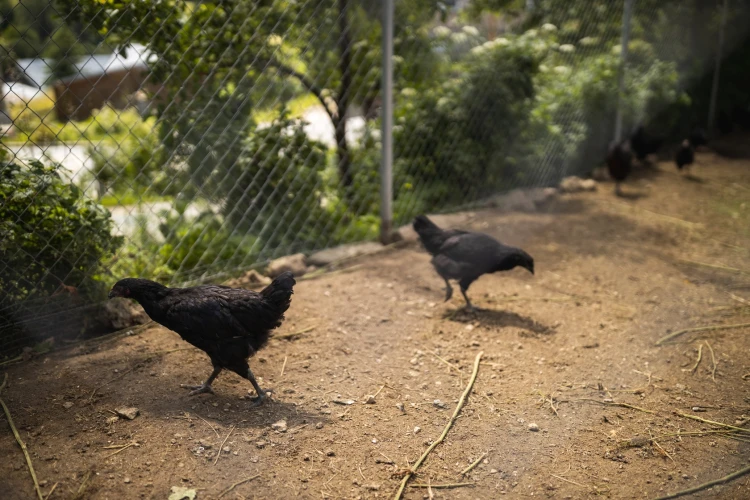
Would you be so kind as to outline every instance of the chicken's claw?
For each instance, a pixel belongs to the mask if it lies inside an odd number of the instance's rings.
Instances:
[[[200,394],[205,393],[215,394],[210,384],[204,384],[197,386],[189,385],[185,384],[181,384],[181,388],[191,389],[191,392],[187,395],[192,396]]]
[[[269,397],[267,393],[263,392],[258,395],[259,396],[249,398],[252,401],[251,408],[257,407],[263,404]]]

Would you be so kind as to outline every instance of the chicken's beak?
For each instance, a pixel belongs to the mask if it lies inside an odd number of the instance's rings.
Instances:
[[[108,295],[108,299],[112,299],[112,298],[117,296],[114,290],[111,290]]]

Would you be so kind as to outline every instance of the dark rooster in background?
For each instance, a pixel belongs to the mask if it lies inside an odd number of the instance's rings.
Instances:
[[[695,128],[689,137],[689,141],[693,148],[696,149],[701,146],[705,146],[709,143],[705,132],[699,128]]]
[[[260,292],[214,285],[206,285],[187,288],[170,288],[150,280],[133,278],[123,279],[114,284],[108,298],[123,297],[138,301],[152,320],[176,332],[186,341],[207,353],[213,365],[213,373],[201,386],[183,386],[194,390],[189,394],[214,393],[211,384],[223,369],[231,370],[251,382],[257,394],[254,404],[260,404],[266,396],[249,367],[247,360],[267,343],[271,331],[280,325],[289,306],[295,280],[289,271],[277,277],[273,282]]]
[[[689,171],[689,167],[693,164],[695,157],[694,153],[693,144],[690,139],[685,139],[682,143],[680,147],[677,151],[675,155],[675,162],[677,166],[678,170],[682,171],[684,167],[687,173]]]
[[[420,215],[413,221],[413,226],[426,250],[433,256],[431,261],[438,274],[446,281],[446,301],[451,299],[453,291],[449,279],[458,280],[462,294],[466,302],[466,308],[470,311],[475,310],[466,293],[470,285],[483,274],[510,270],[518,266],[523,267],[534,275],[534,260],[529,254],[520,249],[504,245],[486,234],[456,230],[443,230],[424,215]]]
[[[631,172],[632,168],[632,155],[628,141],[618,143],[613,141],[610,145],[607,153],[606,160],[609,173],[615,182],[615,194],[622,197],[621,183],[627,179]]]
[[[639,125],[630,138],[630,147],[632,152],[635,153],[636,158],[642,163],[645,161],[648,155],[657,153],[663,143],[663,139],[649,136],[645,131],[644,127]]]

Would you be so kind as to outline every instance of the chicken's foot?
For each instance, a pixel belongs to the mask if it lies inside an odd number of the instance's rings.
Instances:
[[[248,368],[247,374],[247,378],[251,383],[256,391],[257,397],[251,399],[253,402],[252,407],[258,406],[262,404],[268,396],[266,392],[261,389],[254,376],[251,370]]]
[[[181,384],[181,387],[183,388],[192,389],[188,396],[192,396],[200,394],[205,393],[215,394],[211,386],[212,383],[222,370],[220,367],[214,367],[214,370],[207,380],[207,381],[200,385],[196,386],[189,385],[185,384]]]
[[[466,293],[466,289],[462,287],[461,288],[461,292],[466,302],[465,311],[470,312],[476,312],[476,308],[473,306]]]

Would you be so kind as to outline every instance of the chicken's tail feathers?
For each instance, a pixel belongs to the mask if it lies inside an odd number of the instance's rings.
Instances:
[[[293,287],[296,283],[293,274],[287,271],[278,276],[266,287],[260,293],[266,300],[269,303],[276,307],[281,314],[288,309],[293,291]]]

